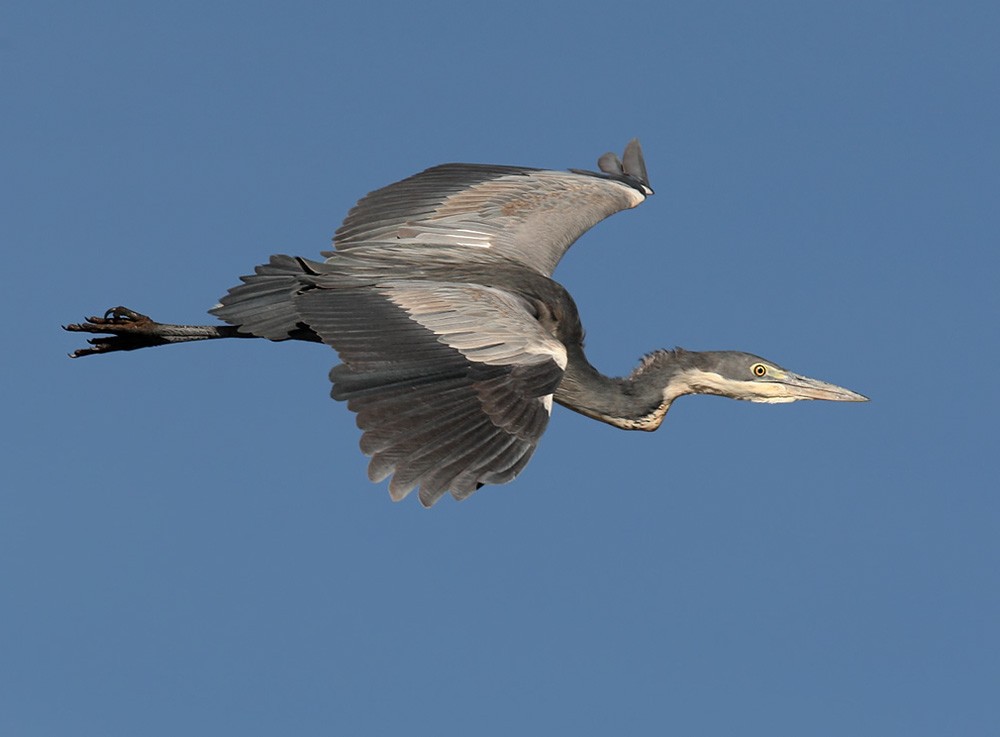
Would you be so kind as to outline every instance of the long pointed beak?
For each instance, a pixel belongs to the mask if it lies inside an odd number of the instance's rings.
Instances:
[[[868,397],[839,386],[830,383],[788,372],[777,382],[784,387],[789,399],[802,399],[847,402],[863,402],[870,401]]]

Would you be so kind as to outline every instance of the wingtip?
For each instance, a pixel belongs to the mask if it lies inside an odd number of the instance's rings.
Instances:
[[[626,146],[622,159],[622,166],[625,175],[635,180],[642,186],[645,194],[653,194],[653,190],[650,185],[644,161],[641,145],[637,137],[631,139]]]
[[[598,166],[601,172],[609,175],[621,177],[625,173],[621,159],[613,152],[607,152],[598,159]]]
[[[613,152],[607,152],[600,156],[597,163],[600,171],[610,177],[628,182],[645,196],[654,194],[654,190],[650,186],[640,143],[638,138],[633,138],[627,143],[622,158]]]

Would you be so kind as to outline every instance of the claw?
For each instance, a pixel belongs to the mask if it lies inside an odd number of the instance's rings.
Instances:
[[[103,322],[114,324],[142,322],[151,322],[149,317],[128,308],[121,306],[108,309],[104,314]],[[92,323],[94,318],[89,318]]]
[[[69,354],[73,358],[161,344],[167,341],[154,335],[149,335],[149,329],[157,324],[147,316],[122,306],[108,309],[102,316],[92,316],[85,318],[83,323],[64,325],[63,329],[71,332],[108,333],[109,335],[88,339],[88,344],[93,347],[79,349]]]

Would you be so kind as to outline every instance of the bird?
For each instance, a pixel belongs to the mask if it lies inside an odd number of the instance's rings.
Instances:
[[[651,431],[659,428],[672,404],[682,395],[701,394],[765,403],[819,400],[861,403],[869,398],[839,386],[794,373],[769,360],[745,352],[662,349],[647,354],[627,377],[607,377],[591,365],[584,352],[584,333],[575,300],[551,275],[565,253],[584,232],[613,213],[637,207],[653,194],[639,140],[632,139],[621,156],[608,152],[598,159],[598,171],[457,163],[438,165],[367,194],[346,214],[322,260],[275,254],[233,288],[209,311],[224,323],[215,325],[164,324],[122,306],[63,328],[71,331],[101,334],[72,357],[218,338],[313,341],[334,348],[341,361],[329,372],[333,399],[346,402],[361,429],[360,448],[371,458],[367,473],[373,483],[389,479],[388,492],[396,502],[414,491],[427,508],[449,493],[460,501],[485,485],[509,483],[527,466],[549,421],[554,403],[621,429]]]

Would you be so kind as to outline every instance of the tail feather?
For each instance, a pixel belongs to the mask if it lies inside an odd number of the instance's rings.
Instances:
[[[271,256],[269,263],[256,267],[255,274],[241,277],[242,284],[230,289],[217,306],[210,310],[211,314],[236,327],[242,332],[276,341],[299,337],[307,328],[296,310],[293,298],[303,288],[309,286],[307,266],[299,259],[283,255]]]

